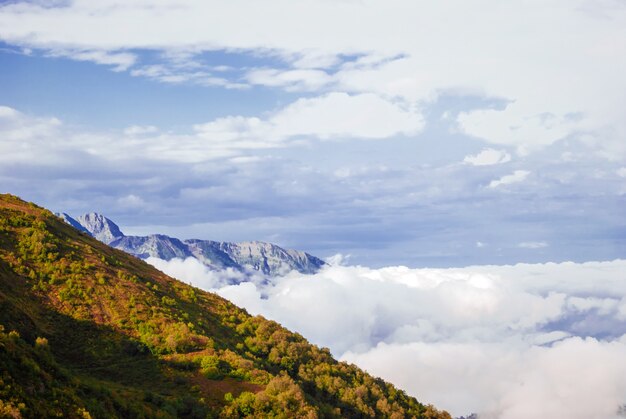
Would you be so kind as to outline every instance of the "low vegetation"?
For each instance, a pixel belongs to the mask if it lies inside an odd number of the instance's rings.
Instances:
[[[0,417],[153,417],[157,418],[190,417],[314,418],[318,417],[357,418],[450,418],[448,414],[422,404],[390,384],[369,375],[355,366],[334,360],[328,350],[309,344],[303,337],[259,316],[254,317],[220,297],[172,279],[140,260],[111,248],[68,226],[49,211],[9,195],[0,195],[0,389]]]

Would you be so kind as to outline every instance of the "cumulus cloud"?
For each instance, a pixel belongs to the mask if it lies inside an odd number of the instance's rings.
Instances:
[[[62,124],[60,120],[54,117],[32,117],[8,106],[0,106],[0,132],[4,141],[1,143],[9,148],[14,146],[19,141],[22,147],[28,146],[28,140],[35,138],[49,138],[59,133],[59,130]]]
[[[545,113],[534,115],[530,114],[531,109],[520,109],[520,104],[509,104],[504,110],[484,109],[462,112],[458,117],[458,122],[462,131],[470,135],[482,138],[492,143],[513,146],[517,148],[518,154],[524,155],[562,139],[577,129],[580,125],[580,120],[563,115],[559,116],[549,113]]]
[[[122,131],[125,136],[112,138],[108,133],[76,132],[70,128],[63,129],[61,121],[55,118],[43,118],[25,114],[6,106],[0,107],[0,130],[5,140],[0,147],[6,151],[2,158],[15,161],[18,156],[28,160],[40,153],[43,162],[53,156],[62,159],[64,150],[73,150],[65,156],[72,158],[77,152],[109,160],[126,160],[141,155],[150,160],[175,162],[196,163],[221,158],[238,156],[246,151],[287,146],[292,141],[304,138],[324,140],[367,139],[379,139],[399,135],[415,134],[423,128],[424,120],[418,109],[388,100],[372,94],[349,95],[344,93],[330,93],[322,96],[297,100],[275,111],[267,118],[232,116],[218,118],[209,122],[193,125],[193,134],[162,133],[154,126],[129,126]],[[19,148],[12,145],[16,141],[20,141]],[[30,155],[21,152],[30,149]]]
[[[151,260],[159,269],[205,289],[215,291],[253,313],[269,317],[302,334],[314,343],[329,347],[334,354],[398,385],[422,400],[450,410],[455,416],[478,412],[482,417],[518,419],[541,416],[577,418],[612,418],[626,401],[626,327],[624,323],[626,284],[623,280],[626,261],[498,266],[482,266],[454,269],[411,269],[404,267],[373,269],[356,266],[330,266],[314,275],[289,274],[266,282],[228,282],[229,273],[210,272],[194,259],[166,261]]]
[[[232,116],[217,119],[208,123],[195,125],[194,129],[200,136],[215,142],[246,145],[250,148],[272,147],[294,138],[317,138],[322,140],[354,138],[375,139],[390,137],[396,135],[408,135],[417,133],[424,127],[424,120],[420,112],[412,106],[406,107],[372,94],[349,95],[345,93],[334,92],[322,96],[297,100],[276,112],[268,118]]]
[[[300,99],[283,109],[271,119],[279,134],[285,136],[316,136],[323,139],[329,139],[341,137],[372,138],[383,138],[400,134],[417,134],[424,127],[424,120],[420,112],[415,106],[405,105],[388,100],[374,94],[367,94],[349,95],[345,93],[334,92],[323,96],[314,98]]]
[[[503,150],[498,150],[490,148],[486,148],[479,153],[475,155],[469,155],[464,158],[463,162],[476,166],[486,166],[504,163],[511,161],[511,155]]]
[[[512,174],[503,176],[499,179],[491,181],[488,186],[490,188],[495,188],[503,185],[507,185],[522,182],[527,178],[531,171],[523,170],[515,170]]]
[[[51,143],[54,143],[63,129],[62,122],[58,119],[54,117],[33,117],[7,106],[0,106],[0,137],[3,139],[0,142],[0,159],[9,162],[27,161],[46,150],[50,151],[44,160],[46,163],[57,162],[63,158],[58,153],[50,149]]]

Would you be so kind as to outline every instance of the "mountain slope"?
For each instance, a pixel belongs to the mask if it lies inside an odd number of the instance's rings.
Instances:
[[[0,416],[19,417],[259,417],[399,417],[450,418],[446,413],[421,404],[393,386],[350,365],[335,361],[327,350],[310,345],[303,337],[261,317],[253,317],[220,297],[197,289],[168,277],[142,261],[102,243],[72,228],[48,211],[9,195],[0,195],[0,325]]]
[[[219,270],[227,268],[233,268],[241,271],[256,270],[268,275],[282,274],[294,270],[307,274],[317,272],[325,263],[320,259],[307,253],[295,250],[285,249],[273,244],[257,241],[251,242],[235,243],[193,239],[184,241],[161,234],[155,234],[147,236],[125,236],[114,222],[100,214],[92,213],[81,216],[75,219],[64,213],[56,214],[67,223],[80,230],[88,233],[102,242],[143,259],[151,257],[167,260],[178,258],[195,257],[203,264],[213,269]]]
[[[66,213],[58,213],[54,214],[56,215],[68,224],[80,231],[92,235],[90,231],[86,228],[79,222],[68,214]]]

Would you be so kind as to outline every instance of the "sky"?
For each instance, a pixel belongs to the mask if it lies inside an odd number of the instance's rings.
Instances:
[[[626,3],[621,0],[575,0],[527,1],[504,5],[493,1],[428,1],[276,0],[264,2],[35,0],[0,3],[0,188],[57,211],[78,215],[92,211],[102,212],[131,234],[163,233],[178,237],[228,241],[263,240],[326,257],[341,253],[371,267],[402,264],[413,267],[446,267],[527,262],[610,260],[623,256],[626,248],[625,198],[626,186]]]

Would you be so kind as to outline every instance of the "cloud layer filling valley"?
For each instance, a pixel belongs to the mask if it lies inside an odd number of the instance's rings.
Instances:
[[[520,264],[512,266],[485,266],[456,269],[410,269],[402,266],[373,269],[357,266],[331,266],[314,275],[289,274],[272,280],[271,285],[260,285],[260,281],[227,285],[228,273],[211,272],[194,259],[165,261],[151,258],[151,263],[167,273],[204,289],[214,291],[255,314],[260,314],[302,334],[313,343],[330,348],[334,354],[396,384],[421,400],[449,410],[454,416],[476,412],[487,418],[519,418],[538,417],[599,418],[618,417],[618,410],[626,401],[626,261],[548,264]]]

